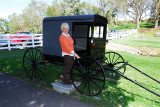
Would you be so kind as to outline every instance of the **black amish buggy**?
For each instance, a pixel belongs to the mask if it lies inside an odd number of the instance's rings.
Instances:
[[[105,17],[95,14],[91,15],[86,15],[66,16],[50,17],[44,18],[43,23],[43,52],[36,48],[30,48],[25,51],[23,58],[23,64],[24,70],[29,78],[32,80],[42,80],[44,77],[47,70],[47,63],[52,63],[59,64],[63,65],[62,51],[60,45],[59,38],[62,32],[60,27],[62,23],[66,22],[70,25],[69,33],[72,37],[74,41],[74,50],[79,54],[81,58],[75,60],[72,71],[71,75],[71,79],[76,90],[82,94],[90,96],[94,96],[100,94],[104,87],[106,80],[110,80],[117,81],[122,77],[128,80],[158,96],[160,96],[159,94],[143,86],[137,82],[131,79],[124,75],[126,69],[126,65],[127,65],[138,71],[146,76],[150,78],[158,83],[160,83],[159,81],[146,74],[133,66],[124,61],[123,57],[119,54],[115,52],[106,52],[105,49],[107,42],[106,36],[107,32],[107,25],[108,21]]]

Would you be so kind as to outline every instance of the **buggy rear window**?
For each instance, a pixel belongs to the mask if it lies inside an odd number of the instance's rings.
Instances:
[[[104,35],[104,26],[94,26],[94,31],[93,38],[104,38],[103,33]],[[90,33],[91,33],[91,32],[90,31]]]

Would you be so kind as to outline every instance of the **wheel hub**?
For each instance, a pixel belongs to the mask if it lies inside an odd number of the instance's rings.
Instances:
[[[88,81],[90,81],[91,77],[88,75],[84,77],[86,78],[85,79]]]
[[[114,65],[111,63],[110,62],[107,66],[109,67],[107,68],[114,68]]]
[[[37,63],[34,61],[33,60],[32,66],[35,67],[37,66]]]

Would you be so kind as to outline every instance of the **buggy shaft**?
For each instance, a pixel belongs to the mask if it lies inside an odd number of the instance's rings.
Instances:
[[[113,70],[114,72],[120,75],[126,79],[134,83],[139,86],[152,93],[155,94],[155,95],[160,97],[160,94],[157,93],[147,88],[135,81],[131,79],[126,76],[125,76],[119,72],[118,72],[115,70]]]
[[[130,64],[126,64],[138,71],[142,74],[143,74],[153,80],[160,84],[160,81],[157,80],[143,72],[138,69]]]

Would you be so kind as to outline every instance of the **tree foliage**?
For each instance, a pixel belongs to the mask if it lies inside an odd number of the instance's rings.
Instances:
[[[46,14],[47,4],[45,2],[32,0],[29,4],[28,7],[26,7],[23,11],[23,13],[19,15],[15,14],[10,15],[9,18],[9,25],[10,33],[14,33],[18,31],[29,31],[33,33],[37,33],[42,32],[42,24],[43,18],[44,18]]]
[[[0,28],[2,28],[2,26],[8,26],[10,31],[10,33],[14,33],[18,31],[29,31],[33,33],[38,33],[42,32],[42,26],[43,18],[46,17],[64,16],[71,15],[80,15],[95,14],[99,14],[107,18],[110,25],[117,25],[117,19],[121,13],[125,18],[125,21],[127,16],[127,15],[134,19],[137,24],[137,28],[139,29],[141,21],[146,11],[150,9],[149,7],[152,5],[152,17],[154,18],[155,22],[155,28],[157,28],[159,19],[160,9],[160,0],[99,0],[96,1],[97,5],[90,4],[84,1],[78,0],[54,0],[50,6],[48,5],[44,2],[36,0],[31,0],[31,1],[28,6],[24,9],[22,14],[18,15],[15,13],[9,16],[9,23],[6,21],[2,21],[0,18]]]
[[[80,0],[60,0],[60,2],[54,1],[53,0],[52,5],[47,8],[47,17],[61,16],[74,15],[80,15],[95,14],[100,14],[100,8],[85,2],[80,2]]]
[[[8,30],[8,21],[6,19],[0,18],[0,32],[7,32]]]

